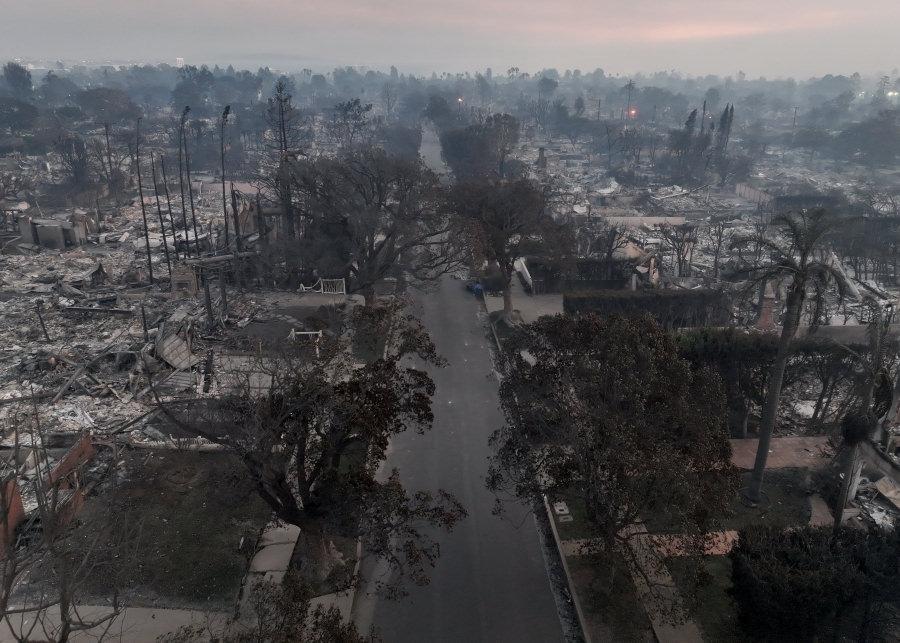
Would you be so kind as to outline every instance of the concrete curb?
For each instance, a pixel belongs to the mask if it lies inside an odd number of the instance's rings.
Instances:
[[[583,639],[587,643],[591,643],[591,638],[581,604],[581,600],[576,590],[575,584],[573,583],[566,556],[563,550],[562,541],[559,535],[554,516],[547,497],[544,495],[542,499],[545,511],[550,525],[553,538],[559,554],[569,590],[579,623]]]

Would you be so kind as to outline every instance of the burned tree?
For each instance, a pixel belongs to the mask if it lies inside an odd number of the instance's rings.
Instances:
[[[81,91],[76,97],[76,101],[84,112],[92,116],[96,123],[103,127],[103,140],[102,147],[105,154],[106,167],[104,169],[110,194],[118,201],[119,195],[118,185],[121,173],[121,159],[114,158],[111,140],[113,129],[116,125],[134,120],[139,114],[139,110],[126,93],[119,89],[103,87],[96,87]],[[102,164],[104,154],[100,152],[100,159]]]
[[[62,643],[79,634],[101,640],[109,633],[125,606],[121,598],[121,590],[131,571],[134,549],[141,546],[140,530],[115,516],[106,504],[95,499],[94,520],[89,524],[78,523],[74,518],[85,500],[77,460],[65,458],[52,465],[45,440],[46,427],[36,406],[18,408],[6,416],[2,429],[14,441],[11,457],[4,463],[0,517],[2,545],[0,549],[0,608],[4,626],[16,640],[38,640]],[[33,506],[26,514],[20,498],[26,494],[33,499]],[[96,603],[98,597],[105,606],[99,610],[83,610],[82,606]],[[96,592],[95,579],[104,578],[103,591]],[[88,451],[93,451],[88,435],[81,438]]]
[[[80,135],[73,133],[66,133],[57,138],[54,144],[55,151],[59,154],[64,171],[70,184],[76,187],[85,187],[90,181],[90,159],[85,141]]]
[[[711,242],[714,249],[713,256],[713,277],[719,279],[722,251],[730,241],[731,235],[728,231],[728,222],[727,218],[721,217],[713,217],[710,222],[708,233]]]
[[[693,251],[698,239],[696,227],[691,224],[671,225],[665,224],[658,227],[666,245],[672,253],[676,277],[690,276],[693,260]]]
[[[297,229],[291,170],[293,164],[300,154],[308,136],[305,126],[305,119],[298,109],[294,106],[292,97],[293,83],[286,77],[282,76],[275,83],[273,94],[268,100],[265,113],[265,119],[267,127],[267,154],[262,160],[263,172],[259,181],[274,201],[280,204],[282,211],[280,237],[282,237],[282,256],[289,273],[296,272],[296,257],[293,244],[297,236]]]
[[[627,247],[630,242],[623,226],[604,223],[597,229],[590,232],[590,236],[587,254],[598,256],[602,259],[604,280],[612,280],[616,252]]]

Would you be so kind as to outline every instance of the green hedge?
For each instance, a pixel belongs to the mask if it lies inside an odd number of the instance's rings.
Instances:
[[[684,290],[666,289],[662,290],[604,290],[571,292],[564,294],[563,301],[564,312],[572,314],[592,312],[601,315],[638,316],[648,314],[666,329],[708,326],[722,326],[731,322],[731,311],[730,300],[724,292],[704,289]]]

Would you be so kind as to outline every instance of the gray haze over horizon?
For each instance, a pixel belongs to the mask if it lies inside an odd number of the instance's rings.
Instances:
[[[627,3],[604,1],[471,0],[317,1],[160,0],[153,3],[105,0],[0,0],[0,58],[172,63],[180,56],[189,64],[211,64],[325,71],[341,64],[383,69],[391,65],[417,74],[481,70],[489,66],[502,75],[512,65],[530,73],[546,67],[592,70],[599,67],[612,74],[674,70],[693,75],[746,73],[750,76],[801,78],[828,73],[892,73],[900,64],[900,0],[849,3],[844,0],[683,0],[637,0]]]

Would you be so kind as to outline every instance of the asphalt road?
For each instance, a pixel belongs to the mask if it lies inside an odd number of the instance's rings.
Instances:
[[[484,486],[489,450],[488,437],[502,422],[486,332],[487,328],[479,302],[465,290],[461,281],[445,278],[434,292],[417,296],[415,311],[426,324],[441,354],[450,361],[448,366],[431,371],[436,384],[434,428],[424,435],[404,434],[394,439],[386,466],[397,467],[408,489],[445,489],[455,494],[470,513],[451,533],[437,533],[442,552],[427,587],[409,587],[410,595],[398,601],[368,597],[357,600],[357,623],[364,629],[372,622],[386,642],[464,641],[469,642],[550,642],[563,640],[561,628],[533,516],[527,508],[509,508],[510,516],[502,519],[492,514],[495,498]]]

